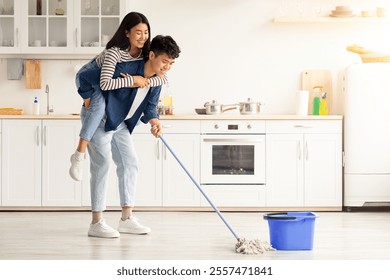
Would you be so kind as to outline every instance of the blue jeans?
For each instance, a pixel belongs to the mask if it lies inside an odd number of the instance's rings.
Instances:
[[[113,160],[117,167],[116,171],[118,178],[120,201],[120,206],[134,206],[138,169],[138,158],[134,146],[131,135],[125,123],[123,121],[115,131],[105,132],[104,127],[106,123],[102,119],[88,146],[88,151],[90,158],[90,166],[91,178],[90,182],[91,188],[91,201],[92,211],[104,211],[106,208],[106,194],[109,168],[111,160],[111,154]]]
[[[104,116],[105,112],[105,101],[103,96],[99,85],[95,86],[95,87],[91,97],[89,106],[87,111],[85,113],[85,108],[83,105],[81,110],[82,110],[81,114],[84,114],[84,118],[80,132],[79,136],[85,140],[90,141],[101,121]],[[79,74],[84,71],[96,68],[99,68],[95,60],[93,60],[83,66],[76,75],[76,86],[78,90],[80,86]]]

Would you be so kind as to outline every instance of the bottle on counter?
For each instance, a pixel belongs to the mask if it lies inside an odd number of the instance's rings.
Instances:
[[[326,97],[327,93],[325,91],[322,95],[320,105],[319,111],[319,115],[327,115],[329,114],[328,109],[328,105]]]
[[[320,111],[321,98],[323,87],[321,86],[315,86],[314,88],[313,86],[314,94],[312,110],[312,114],[315,115],[320,115],[319,111]]]
[[[33,107],[33,115],[38,115],[40,114],[39,110],[40,112],[39,108],[40,110],[39,106],[39,102],[37,97],[34,98]]]

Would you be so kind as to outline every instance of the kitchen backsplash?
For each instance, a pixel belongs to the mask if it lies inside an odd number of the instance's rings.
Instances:
[[[130,0],[133,10],[144,13],[150,21],[152,36],[159,34],[171,35],[177,42],[183,51],[168,75],[170,82],[169,92],[173,97],[174,114],[193,114],[196,107],[202,107],[205,102],[215,100],[223,104],[239,103],[248,97],[266,104],[260,108],[264,114],[295,114],[295,92],[300,88],[302,71],[306,69],[329,69],[332,74],[334,96],[331,114],[337,111],[337,92],[341,90],[342,75],[344,68],[353,63],[360,63],[360,56],[345,50],[348,45],[357,44],[379,51],[390,53],[390,41],[382,39],[388,34],[389,23],[273,23],[273,18],[283,16],[299,17],[296,3],[301,1],[289,0],[270,1],[266,0],[217,0],[213,1],[201,0],[182,1],[178,0],[163,1],[155,0]],[[26,89],[24,76],[19,80],[7,80],[7,59],[0,57],[0,107],[14,107],[23,108],[27,114],[32,113],[33,100],[36,95],[41,103],[41,113],[46,113],[46,102],[45,85],[48,84],[50,89],[50,103],[54,109],[54,114],[78,113],[82,101],[77,93],[74,81],[76,68],[88,60],[42,60],[42,89]],[[316,1],[302,0],[304,7],[302,18],[315,16],[316,7],[321,3],[321,15],[327,15],[336,5],[348,5],[358,11],[372,9],[380,6],[390,10],[389,1]]]

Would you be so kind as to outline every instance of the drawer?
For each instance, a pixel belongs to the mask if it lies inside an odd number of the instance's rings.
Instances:
[[[284,134],[285,133],[342,133],[342,121],[340,120],[280,120],[270,120],[266,122],[266,133]]]
[[[162,124],[163,128],[163,133],[168,134],[172,133],[173,134],[199,134],[200,132],[200,121],[198,120],[159,120]],[[141,123],[143,124],[138,125],[134,131],[134,133],[150,133],[150,124],[145,124]]]

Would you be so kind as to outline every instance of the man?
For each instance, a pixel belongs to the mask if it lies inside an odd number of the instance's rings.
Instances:
[[[106,116],[101,122],[88,146],[91,164],[91,186],[92,220],[88,233],[89,236],[108,238],[120,237],[120,233],[141,234],[149,233],[151,229],[140,224],[132,214],[134,203],[138,167],[137,158],[132,139],[131,134],[139,120],[151,124],[151,133],[156,137],[160,136],[162,128],[158,118],[157,109],[157,104],[160,96],[161,86],[151,88],[147,87],[141,88],[124,88],[103,92],[106,102]],[[119,77],[124,73],[142,76],[148,78],[156,75],[161,77],[169,70],[180,53],[180,49],[174,40],[169,36],[158,35],[152,40],[148,57],[144,61],[140,60],[118,64],[114,76]],[[122,216],[119,222],[118,231],[106,224],[103,218],[103,212],[106,208],[105,202],[106,198],[106,191],[111,151],[116,165],[119,185],[120,203],[122,210]],[[87,71],[82,78],[93,77]]]

